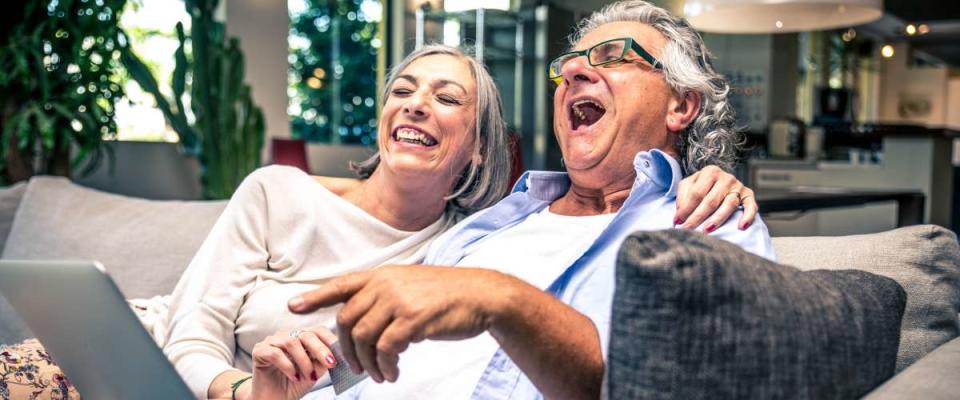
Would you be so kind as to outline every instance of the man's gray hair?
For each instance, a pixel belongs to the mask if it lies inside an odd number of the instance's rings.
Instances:
[[[422,57],[434,55],[447,55],[456,57],[467,63],[476,82],[475,117],[475,144],[470,163],[461,174],[450,195],[445,197],[449,210],[460,213],[468,214],[490,206],[498,201],[506,194],[511,169],[510,156],[505,123],[502,117],[502,104],[499,92],[487,69],[472,56],[455,47],[436,44],[424,46],[408,55],[389,72],[381,97],[381,106],[385,104],[390,94],[390,89],[400,73],[414,61]],[[351,168],[362,178],[368,178],[379,164],[380,158],[378,153],[364,161],[351,164]]]
[[[700,93],[702,98],[699,113],[679,138],[677,148],[685,174],[690,174],[708,165],[715,165],[729,172],[737,161],[738,154],[743,145],[743,138],[735,127],[735,113],[728,100],[729,85],[726,79],[715,71],[710,61],[710,55],[701,37],[683,18],[674,16],[664,9],[641,0],[626,0],[610,4],[581,22],[570,39],[571,46],[575,46],[585,34],[607,23],[625,21],[639,22],[651,26],[665,36],[667,42],[659,59],[663,65],[664,79],[678,95],[690,92]]]

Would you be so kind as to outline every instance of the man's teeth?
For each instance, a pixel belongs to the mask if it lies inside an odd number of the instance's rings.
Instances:
[[[572,104],[571,108],[578,119],[582,121],[587,119],[587,115],[582,111],[581,106],[586,105],[591,105],[602,111],[605,110],[602,106],[590,100],[578,100]]]
[[[435,144],[434,140],[428,136],[420,132],[410,129],[399,129],[396,135],[398,140],[403,140],[408,142],[412,142],[428,146]]]

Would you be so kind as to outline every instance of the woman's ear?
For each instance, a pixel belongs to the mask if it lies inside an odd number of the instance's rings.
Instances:
[[[670,132],[678,132],[686,129],[689,125],[699,114],[702,100],[701,94],[697,92],[686,92],[680,96],[675,96],[670,99],[668,106],[668,112],[666,118],[666,126]]]

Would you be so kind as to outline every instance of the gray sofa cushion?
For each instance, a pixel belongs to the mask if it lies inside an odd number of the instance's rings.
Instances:
[[[6,188],[0,188],[0,250],[2,250],[7,238],[12,225],[15,213],[25,190],[26,186],[26,182],[21,182]]]
[[[226,202],[153,201],[105,193],[75,185],[65,178],[35,177],[29,182],[18,210],[3,253],[4,259],[91,259],[101,261],[127,298],[138,298],[169,294],[225,206]],[[28,334],[22,327],[7,323],[9,304],[0,298],[0,343],[10,343]]]
[[[837,237],[786,237],[774,238],[773,242],[779,262],[797,267],[803,270],[818,269],[857,269],[889,277],[895,280],[906,290],[908,297],[903,321],[897,371],[901,370],[939,346],[958,336],[958,313],[960,309],[960,247],[954,234],[944,228],[932,225],[917,225],[874,234]]]
[[[636,232],[625,241],[619,254],[608,363],[610,399],[708,399],[719,398],[794,399],[855,398],[863,395],[894,374],[900,322],[906,295],[894,280],[860,271],[802,271],[775,263],[746,252],[731,243],[690,231]]]
[[[866,400],[901,399],[945,400],[958,398],[957,386],[960,381],[960,337],[941,346],[914,364],[902,371],[865,397]]]

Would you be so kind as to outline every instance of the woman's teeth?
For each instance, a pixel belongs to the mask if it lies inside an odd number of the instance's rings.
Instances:
[[[409,129],[401,129],[397,131],[396,136],[397,140],[427,146],[434,146],[437,142],[433,138],[428,135],[422,133],[415,130]]]

